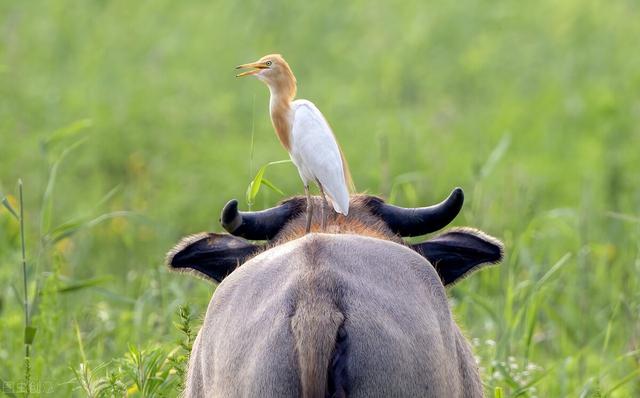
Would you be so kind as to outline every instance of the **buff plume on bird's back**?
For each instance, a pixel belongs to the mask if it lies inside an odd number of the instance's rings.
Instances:
[[[310,231],[313,210],[313,206],[309,191],[309,182],[315,182],[318,186],[323,199],[322,214],[322,231],[325,227],[327,201],[325,195],[329,197],[336,212],[346,216],[349,210],[349,196],[353,185],[345,158],[328,123],[322,114],[312,102],[300,99],[294,100],[296,93],[296,79],[290,67],[280,54],[269,54],[255,62],[241,65],[235,69],[250,69],[235,76],[240,77],[253,75],[266,84],[270,91],[270,114],[275,131],[284,148],[289,152],[291,159],[297,168],[304,185],[307,202],[307,215],[306,232]]]

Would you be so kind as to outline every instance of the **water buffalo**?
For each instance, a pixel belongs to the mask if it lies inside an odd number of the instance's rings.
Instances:
[[[463,205],[463,192],[458,188],[441,204],[419,209],[395,207],[376,197],[362,195],[351,197],[349,216],[337,215],[328,221],[325,233],[317,233],[321,220],[315,216],[311,234],[305,234],[305,198],[292,198],[271,209],[258,212],[239,212],[236,201],[229,202],[222,211],[221,223],[230,234],[203,233],[184,238],[168,255],[168,265],[175,270],[190,270],[219,282],[192,350],[184,397],[328,397],[478,397],[483,395],[482,385],[471,349],[452,317],[444,288],[484,264],[499,262],[502,258],[502,244],[494,238],[471,228],[456,228],[421,243],[410,244],[403,242],[402,237],[423,235],[441,229],[453,220]],[[255,244],[254,240],[267,240],[265,244]]]

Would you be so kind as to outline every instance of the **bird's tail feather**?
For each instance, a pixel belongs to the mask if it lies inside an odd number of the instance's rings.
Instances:
[[[349,192],[345,190],[345,191],[340,193],[339,198],[337,198],[332,195],[330,195],[331,202],[335,211],[346,216],[349,210]]]
[[[344,176],[348,191],[348,192],[352,193],[356,192],[356,188],[354,183],[352,177],[346,158],[342,149],[338,144],[338,149],[339,149],[342,162]]]

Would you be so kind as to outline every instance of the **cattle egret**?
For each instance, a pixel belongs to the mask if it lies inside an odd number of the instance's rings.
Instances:
[[[273,126],[282,145],[289,153],[291,159],[297,168],[304,185],[307,202],[307,214],[306,233],[310,231],[313,210],[313,206],[309,191],[309,183],[313,181],[317,184],[323,199],[321,229],[325,228],[325,208],[327,204],[325,193],[331,200],[335,211],[347,216],[349,208],[349,190],[350,178],[347,165],[330,126],[316,106],[308,100],[294,100],[296,92],[296,79],[288,64],[280,54],[271,54],[263,57],[256,62],[240,65],[235,69],[250,69],[235,76],[254,76],[266,84],[270,91],[270,113]]]

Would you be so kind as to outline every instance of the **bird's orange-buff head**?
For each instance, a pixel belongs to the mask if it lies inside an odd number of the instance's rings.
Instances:
[[[236,69],[250,69],[244,72],[240,73],[235,77],[241,77],[254,75],[255,76],[269,86],[269,87],[276,95],[281,95],[290,100],[294,98],[296,93],[296,79],[288,64],[280,54],[270,54],[262,57],[258,61],[237,66]]]

